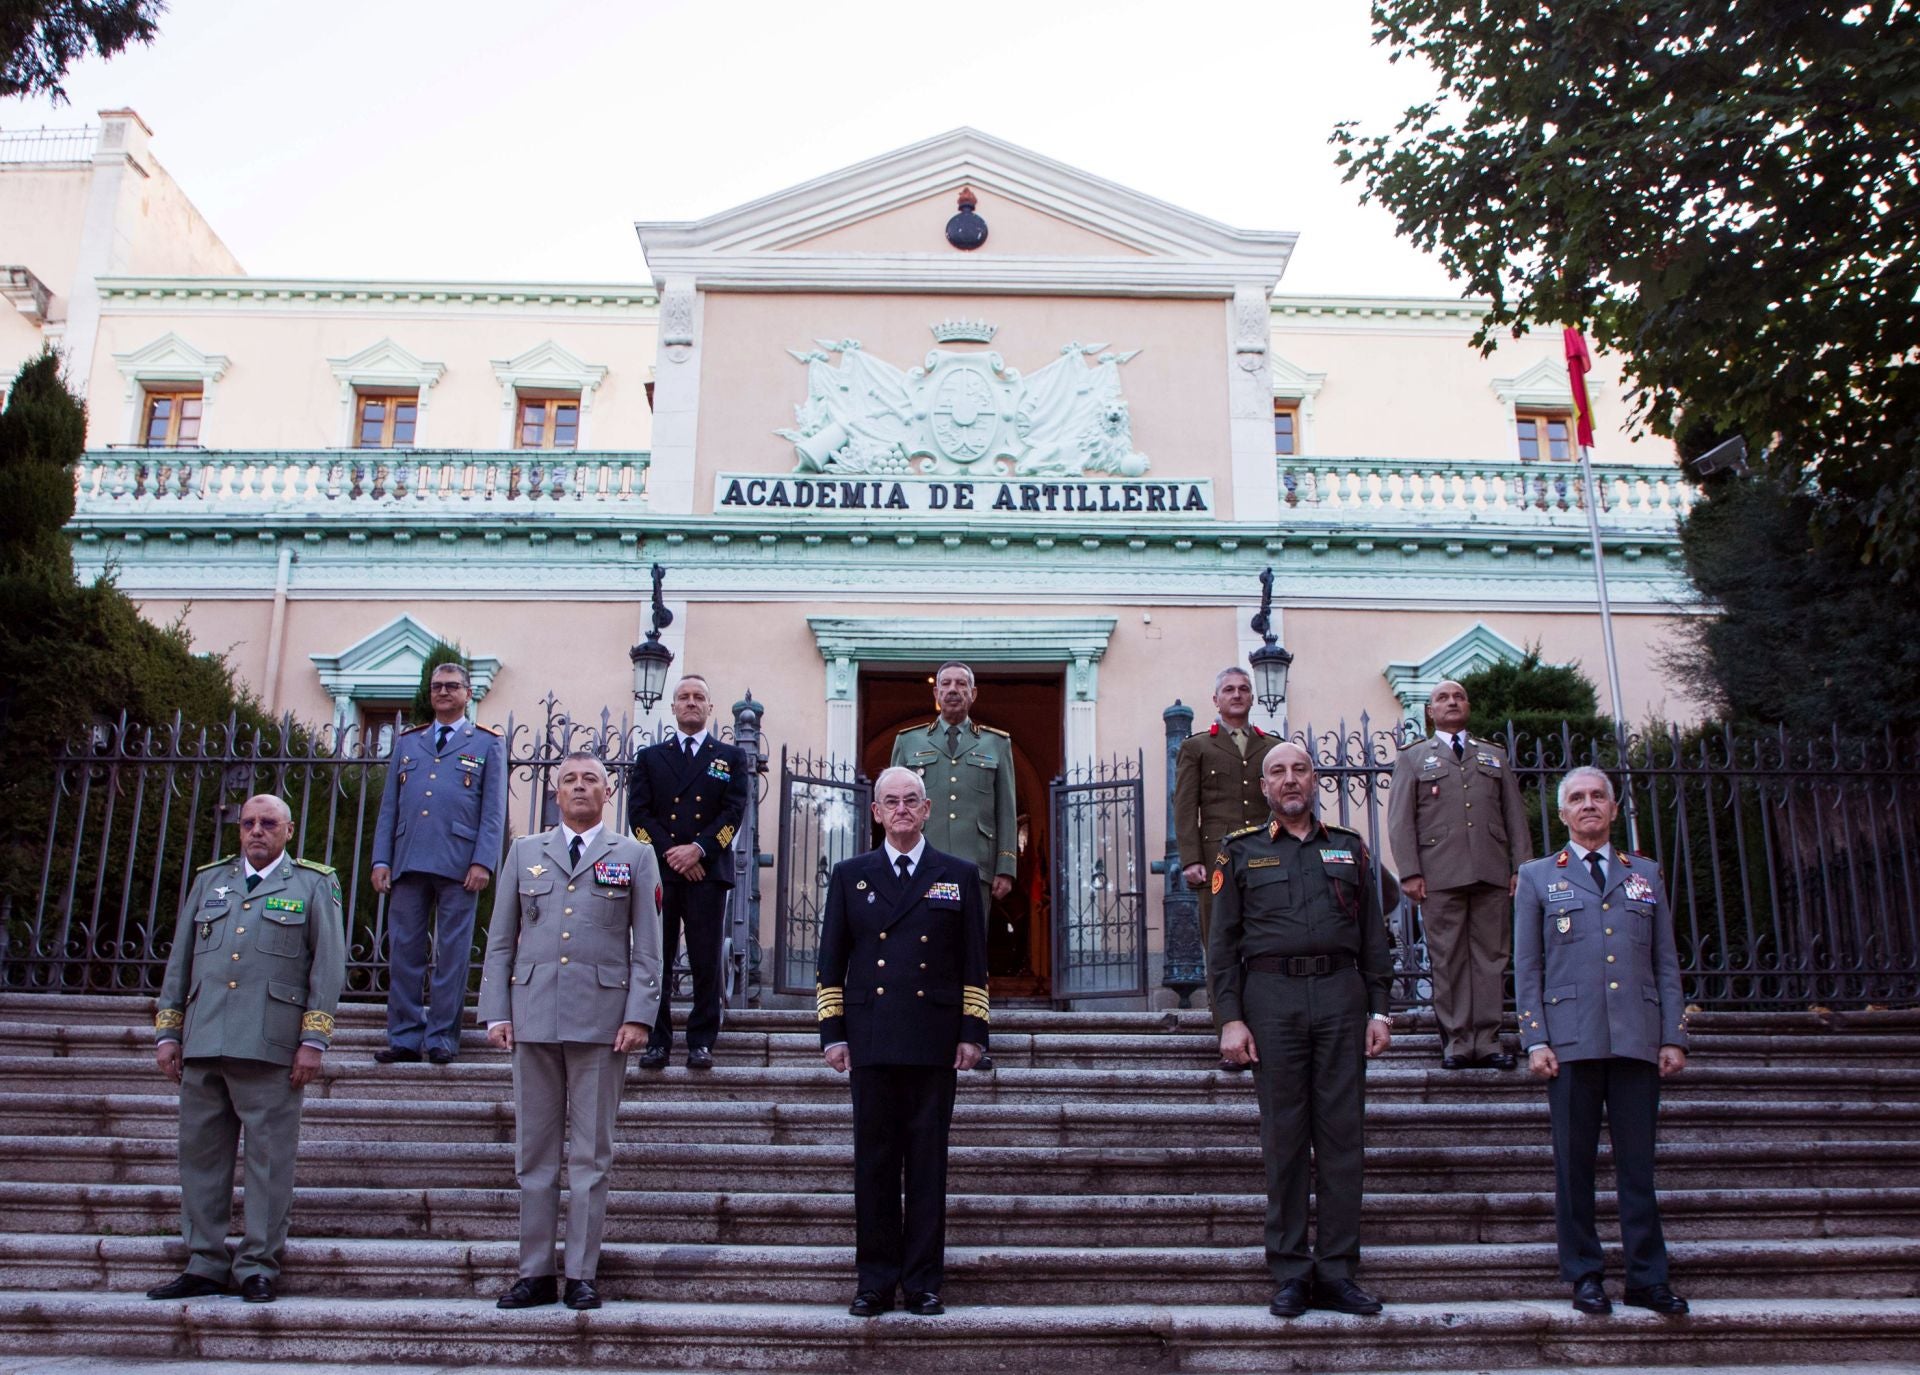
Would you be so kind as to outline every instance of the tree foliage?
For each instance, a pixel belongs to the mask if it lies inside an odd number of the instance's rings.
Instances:
[[[1408,111],[1392,134],[1369,134],[1343,123],[1332,136],[1348,176],[1396,216],[1401,233],[1438,258],[1470,291],[1492,299],[1476,341],[1489,350],[1499,330],[1584,323],[1600,345],[1621,355],[1642,419],[1671,436],[1684,410],[1767,450],[1769,471],[1789,488],[1818,485],[1808,516],[1849,531],[1846,545],[1907,577],[1920,563],[1920,370],[1913,366],[1920,335],[1920,19],[1914,0],[1552,0],[1374,0],[1375,37],[1395,59],[1424,60],[1440,78],[1436,99]]]
[[[1498,662],[1460,679],[1470,701],[1473,727],[1490,738],[1503,739],[1508,721],[1522,741],[1560,740],[1563,724],[1570,729],[1577,748],[1611,731],[1607,722],[1598,713],[1597,689],[1576,665],[1543,664],[1539,645],[1529,646],[1520,662]]]
[[[444,664],[455,664],[471,673],[471,666],[460,647],[456,644],[442,640],[435,643],[424,659],[418,685],[409,712],[411,724],[416,726],[432,721],[435,716],[430,690],[430,683],[434,671]]]
[[[62,80],[71,64],[94,52],[104,58],[114,56],[132,42],[151,43],[158,32],[158,19],[166,10],[165,0],[0,0],[0,44],[4,45],[4,59],[0,61],[0,97],[47,96],[57,103],[68,102]]]
[[[49,350],[23,364],[10,389],[5,410],[0,413],[0,570],[14,574],[35,566],[50,574],[71,575],[70,547],[63,529],[74,511],[74,480],[70,465],[84,445],[85,414],[61,381],[58,357]]]

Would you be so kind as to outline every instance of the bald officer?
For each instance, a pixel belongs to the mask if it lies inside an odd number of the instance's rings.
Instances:
[[[1547,1081],[1556,1174],[1556,1223],[1561,1279],[1573,1285],[1572,1307],[1590,1315],[1610,1312],[1595,1221],[1595,1159],[1603,1109],[1612,1145],[1625,1267],[1625,1303],[1672,1316],[1688,1312],[1688,1302],[1673,1291],[1654,1185],[1655,1130],[1661,1081],[1686,1067],[1686,1018],[1672,916],[1657,868],[1647,857],[1614,850],[1609,839],[1617,808],[1608,776],[1591,767],[1572,770],[1558,784],[1557,803],[1571,840],[1558,854],[1523,865],[1514,902],[1515,987],[1521,1038],[1532,1074]]]
[[[1011,891],[1018,867],[1017,822],[1012,751],[1008,733],[972,722],[969,712],[977,694],[973,671],[964,663],[949,660],[937,670],[933,693],[940,715],[927,725],[900,732],[893,745],[890,766],[909,768],[921,778],[932,807],[924,828],[927,839],[938,851],[973,862],[980,876],[984,898],[1003,900]]]
[[[514,841],[489,928],[478,1012],[492,1044],[512,1052],[516,1126],[516,1174],[521,1190],[518,1277],[496,1306],[515,1310],[562,1301],[572,1310],[598,1309],[597,1269],[613,1150],[613,1134],[628,1053],[645,1047],[661,998],[660,878],[652,849],[603,825],[609,777],[597,756],[577,751],[565,757],[553,780],[562,822],[551,830]],[[555,1278],[555,1250],[563,1145],[567,1163],[569,1195],[563,1291]]]
[[[478,894],[487,887],[504,842],[506,813],[505,743],[496,732],[476,725],[464,714],[472,695],[467,670],[457,663],[438,665],[429,679],[435,721],[403,734],[394,743],[374,839],[371,881],[377,893],[391,893],[387,914],[389,951],[388,1046],[374,1055],[382,1063],[430,1061],[442,1065],[456,1058],[468,984]],[[432,957],[431,1011],[421,1002]]]
[[[285,856],[294,826],[285,801],[263,793],[245,801],[240,815],[241,854],[201,866],[182,906],[156,1012],[157,1065],[178,1086],[182,1233],[190,1254],[184,1274],[147,1292],[151,1299],[171,1300],[226,1293],[231,1274],[247,1303],[273,1303],[287,1234],[304,1086],[319,1073],[346,971],[339,882],[329,866]],[[236,1256],[227,1252],[236,1148],[244,1127],[244,1238]]]
[[[1464,687],[1450,679],[1436,686],[1428,703],[1436,734],[1405,747],[1396,758],[1389,800],[1389,838],[1404,894],[1419,905],[1432,969],[1433,1005],[1441,1036],[1443,1069],[1514,1068],[1515,1057],[1500,1044],[1515,874],[1533,853],[1517,781],[1503,748],[1466,731],[1471,707]]]

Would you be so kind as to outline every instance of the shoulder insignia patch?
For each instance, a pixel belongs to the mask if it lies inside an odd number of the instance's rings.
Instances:
[[[1223,842],[1230,842],[1234,839],[1261,831],[1265,829],[1265,823],[1255,823],[1231,832],[1224,838]]]
[[[432,723],[431,722],[404,730],[401,735],[408,735],[425,732]]]
[[[1208,736],[1218,736],[1220,729],[1219,723],[1215,722],[1209,727]]]
[[[297,866],[330,876],[336,874],[336,869],[332,866],[316,861],[303,858],[297,858],[293,861]]]
[[[231,863],[238,856],[230,856],[217,858],[196,867],[195,873],[202,872]]]
[[[998,736],[1002,738],[1010,739],[1010,733],[1005,730],[986,725],[980,725],[979,729],[987,733]]]
[[[475,729],[479,731],[496,737],[500,737],[502,733],[499,729],[483,725],[475,722]]]

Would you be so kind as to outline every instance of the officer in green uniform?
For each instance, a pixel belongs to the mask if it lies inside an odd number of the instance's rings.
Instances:
[[[1273,817],[1230,837],[1214,861],[1208,975],[1223,1059],[1252,1064],[1261,1117],[1261,1141],[1267,1181],[1266,1255],[1277,1289],[1269,1307],[1274,1316],[1297,1317],[1310,1306],[1357,1314],[1378,1313],[1383,1305],[1356,1284],[1363,1177],[1364,1060],[1384,1052],[1391,1039],[1387,1005],[1392,963],[1369,854],[1357,832],[1319,822],[1313,812],[1318,781],[1311,760],[1299,745],[1277,744],[1264,759],[1262,783]],[[1317,1247],[1308,1248],[1309,1145],[1316,1187]]]
[[[1248,671],[1234,665],[1217,673],[1213,701],[1219,717],[1207,732],[1190,735],[1178,748],[1174,794],[1175,834],[1183,874],[1189,886],[1198,890],[1202,948],[1206,945],[1210,928],[1209,862],[1229,834],[1265,821],[1269,810],[1261,787],[1261,767],[1266,754],[1278,741],[1278,737],[1262,731],[1249,720],[1254,698]]]
[[[894,743],[889,765],[909,768],[921,777],[932,807],[925,829],[926,840],[937,850],[971,861],[981,874],[983,908],[991,913],[991,900],[1002,900],[1011,892],[1018,865],[1013,757],[1008,733],[972,722],[968,713],[977,693],[971,667],[951,660],[937,670],[934,696],[941,715],[930,724],[900,732]]]
[[[158,1067],[180,1088],[179,1133],[183,1236],[190,1253],[186,1271],[147,1293],[152,1299],[180,1299],[227,1292],[231,1275],[246,1302],[272,1303],[288,1228],[303,1089],[319,1072],[346,971],[339,883],[331,867],[285,856],[293,829],[290,809],[281,798],[263,793],[244,802],[239,823],[242,853],[201,867],[182,907],[155,1017]],[[236,1256],[227,1252],[236,1145],[245,1127],[244,1238]]]

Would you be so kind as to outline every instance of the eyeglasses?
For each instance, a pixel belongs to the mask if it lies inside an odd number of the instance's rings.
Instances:
[[[438,682],[430,684],[430,691],[435,693],[444,692],[453,692],[465,690],[466,685],[458,682]]]

